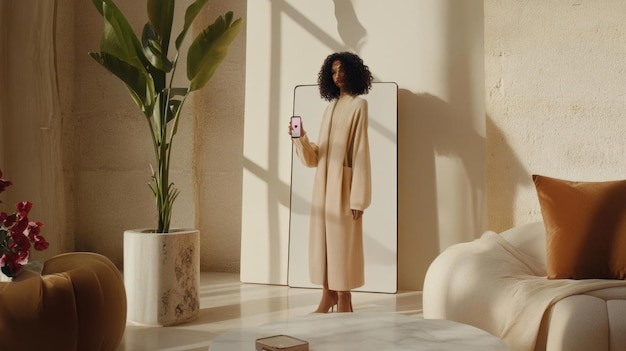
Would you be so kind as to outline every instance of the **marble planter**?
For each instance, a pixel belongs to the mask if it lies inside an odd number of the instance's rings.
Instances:
[[[123,272],[126,291],[128,308],[127,319],[132,322],[149,325],[165,326],[178,324],[190,321],[196,318],[199,311],[200,249],[199,230],[181,230],[175,229],[170,233],[154,233],[147,229],[139,230],[128,230],[124,232],[124,267]]]

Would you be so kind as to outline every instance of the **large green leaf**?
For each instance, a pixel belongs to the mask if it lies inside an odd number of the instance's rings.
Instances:
[[[104,52],[100,53],[90,53],[90,56],[93,58],[105,68],[124,82],[129,91],[132,98],[144,114],[149,118],[152,113],[152,108],[154,104],[154,89],[152,81],[150,77],[145,70],[141,70],[114,56]]]
[[[207,4],[208,0],[197,0],[186,9],[184,25],[183,28],[177,38],[175,44],[178,51],[188,31],[196,17],[203,7]]]
[[[242,23],[242,18],[232,21],[233,13],[229,11],[225,16],[221,16],[216,19],[214,23],[210,25],[198,35],[191,45],[189,49],[187,61],[187,77],[190,81],[190,92],[200,89],[206,85],[226,56],[229,46],[239,33]]]
[[[172,70],[173,64],[167,57],[163,50],[157,33],[153,26],[149,23],[145,23],[142,33],[142,44],[144,49],[144,53],[152,65],[158,70],[164,72],[169,72]]]
[[[150,23],[159,37],[159,42],[162,49],[163,58],[166,59],[170,41],[175,5],[175,0],[147,0],[147,10]]]
[[[140,42],[126,18],[112,0],[92,0],[103,16],[104,20],[104,30],[100,45],[100,51],[112,55],[125,62],[140,69],[144,69],[148,62],[145,56]]]

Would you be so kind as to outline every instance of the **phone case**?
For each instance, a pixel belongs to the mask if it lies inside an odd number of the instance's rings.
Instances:
[[[255,344],[257,351],[309,351],[309,346],[308,342],[297,338],[286,335],[275,335],[269,337],[261,338],[257,339]]]
[[[292,118],[291,116],[292,134],[292,138],[300,138],[301,136],[301,117],[297,116],[293,116]]]

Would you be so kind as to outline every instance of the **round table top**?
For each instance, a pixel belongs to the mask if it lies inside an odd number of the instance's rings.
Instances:
[[[504,351],[509,350],[501,339],[475,327],[447,320],[427,319],[417,316],[410,316],[394,313],[377,313],[357,312],[347,313],[310,314],[254,328],[233,329],[215,338],[209,346],[209,351],[222,351],[255,350],[255,339],[278,335],[288,335],[309,342],[309,351],[358,350],[362,351],[401,350],[425,350]]]

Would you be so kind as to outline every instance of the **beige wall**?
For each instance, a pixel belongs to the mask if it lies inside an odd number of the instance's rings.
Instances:
[[[580,181],[624,179],[626,166],[626,110],[626,22],[624,18],[626,2],[618,0],[576,1],[518,1],[485,0],[485,83],[487,122],[488,188],[488,227],[499,232],[514,225],[542,219],[531,176],[534,173]]]
[[[314,83],[323,59],[333,51],[352,50],[361,55],[379,81],[397,82],[399,87],[399,167],[398,280],[400,289],[420,289],[429,264],[442,248],[477,237],[485,228],[485,166],[483,52],[483,16],[482,1],[402,0],[381,1],[359,0],[338,2],[329,0],[311,1],[249,1],[248,6],[248,27],[243,196],[242,253],[241,280],[262,283],[286,284],[287,271],[291,145],[286,129],[293,105],[293,90],[296,85]]]

